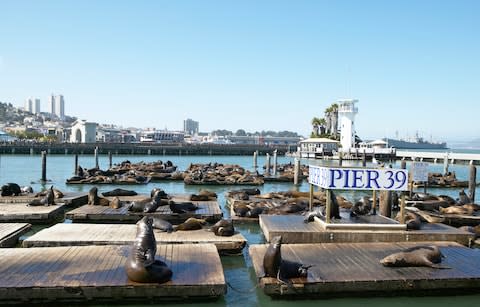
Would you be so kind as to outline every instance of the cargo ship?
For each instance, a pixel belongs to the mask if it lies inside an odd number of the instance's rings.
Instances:
[[[387,147],[392,147],[398,149],[447,149],[447,142],[431,142],[427,141],[420,137],[416,134],[414,138],[410,140],[407,140],[386,138],[382,139],[387,143]]]

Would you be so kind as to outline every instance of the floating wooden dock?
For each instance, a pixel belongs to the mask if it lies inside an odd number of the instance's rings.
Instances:
[[[457,242],[463,245],[468,245],[473,239],[474,234],[443,224],[433,224],[429,223],[423,224],[421,230],[391,230],[379,229],[375,230],[363,229],[324,229],[321,224],[315,221],[308,223],[303,222],[304,216],[284,216],[260,215],[259,223],[265,237],[268,242],[275,236],[281,235],[284,243],[333,243],[366,242],[409,242],[432,241],[448,241]]]
[[[25,223],[0,223],[0,247],[12,247],[16,245],[20,237],[31,229],[31,224]]]
[[[285,244],[281,246],[282,258],[309,265],[314,265],[308,271],[308,277],[291,279],[293,285],[289,286],[280,283],[276,278],[264,277],[263,258],[268,245],[251,245],[249,251],[259,284],[267,295],[274,296],[326,297],[369,296],[374,294],[387,295],[442,294],[457,293],[461,292],[476,293],[480,292],[480,249],[471,249],[452,242],[430,242],[426,243],[352,243],[334,244]],[[441,264],[452,269],[435,269],[428,267],[409,267],[397,268],[385,267],[378,262],[386,256],[414,246],[427,245],[438,245],[444,257]]]
[[[6,303],[49,302],[92,301],[119,301],[124,302],[130,300],[148,302],[161,299],[184,299],[195,297],[215,298],[222,295],[226,292],[226,288],[222,266],[215,246],[211,244],[174,244],[170,245],[162,244],[157,247],[157,256],[171,268],[173,272],[172,280],[164,284],[146,283],[137,283],[129,281],[125,269],[125,265],[131,246],[84,246],[64,247],[0,249],[0,302]]]
[[[88,197],[87,193],[83,192],[66,192],[63,198],[55,198],[55,202],[61,204],[73,207],[82,205],[88,203]],[[34,197],[35,194],[27,194],[29,195],[10,196],[6,196],[0,197],[0,204],[7,203],[17,203],[26,204],[30,202],[35,199],[39,199],[42,197]]]
[[[215,222],[221,219],[223,214],[217,201],[191,201],[199,207],[197,210],[182,214],[173,213],[167,205],[159,207],[156,212],[152,213],[133,212],[129,212],[126,205],[118,209],[114,209],[106,206],[101,206],[85,205],[66,213],[66,218],[70,219],[74,222],[86,222],[117,223],[135,223],[145,215],[152,215],[161,217],[163,219],[173,223],[181,223],[191,217],[200,218],[205,219],[210,222]],[[144,194],[142,195],[132,196],[118,197],[122,200],[128,200],[145,198]],[[174,197],[173,200],[178,201],[186,201],[185,198],[178,197]]]
[[[25,203],[4,203],[0,205],[0,222],[24,222],[32,224],[45,224],[52,223],[57,220],[63,219],[65,210],[68,205],[66,205],[63,203],[58,203],[57,205],[47,206],[29,206]]]
[[[136,225],[102,224],[71,224],[61,223],[40,231],[23,241],[23,247],[43,247],[66,246],[105,245],[128,245],[134,242],[136,233]],[[221,254],[231,254],[240,253],[246,244],[246,240],[241,233],[237,233],[230,237],[224,237],[218,236],[206,229],[186,231],[180,231],[169,233],[154,230],[157,243],[167,244],[181,244],[210,243],[215,245]]]

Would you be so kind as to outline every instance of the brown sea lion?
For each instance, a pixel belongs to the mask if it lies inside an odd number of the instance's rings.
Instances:
[[[437,246],[418,246],[416,247],[410,248],[403,251],[392,254],[380,260],[381,264],[388,267],[415,267],[424,266],[433,268],[444,269],[449,268],[437,264],[441,262],[442,254]]]
[[[235,204],[233,208],[234,211],[236,216],[245,217],[248,211],[249,213],[250,209],[246,204],[242,203],[238,204]]]
[[[188,196],[189,200],[194,201],[208,201],[212,199],[207,195],[192,194]]]
[[[109,204],[109,207],[114,209],[118,209],[122,207],[122,203],[119,198],[120,197],[115,196]]]
[[[468,203],[470,204],[466,204],[462,206],[462,207],[470,212],[476,211],[480,210],[480,205],[473,203]]]
[[[364,196],[352,206],[350,215],[353,217],[368,214],[371,210],[372,206],[370,200],[368,196]]]
[[[330,191],[331,207],[330,214],[330,218],[341,219],[339,208],[339,205],[337,201],[337,198],[333,191]]]
[[[419,216],[413,212],[406,212],[405,215],[405,223],[408,231],[409,230],[419,230],[421,227],[421,220]],[[395,219],[398,221],[400,221],[401,220],[400,213],[399,211]]]
[[[174,226],[173,225],[174,231],[182,231],[195,230],[202,229],[202,226],[206,224],[206,221],[202,219],[190,218],[189,218],[184,223]]]
[[[440,213],[444,214],[448,214],[467,215],[471,215],[473,211],[474,210],[469,210],[461,206],[451,206],[446,208],[440,207],[439,209]]]
[[[137,224],[137,231],[135,240],[126,263],[126,270],[128,278],[132,281],[143,283],[150,283],[154,282],[161,283],[168,282],[171,278],[173,273],[164,262],[155,259],[156,249],[156,242],[152,226],[153,222],[151,217],[145,215]]]
[[[146,202],[138,201],[133,201],[128,206],[127,210],[133,212],[142,212],[144,211]]]
[[[105,206],[109,206],[109,200],[105,198],[101,197],[98,196],[98,188],[96,187],[92,187],[89,192],[88,195],[88,200],[87,204],[90,205],[96,205]]]
[[[160,218],[155,216],[152,216],[152,221],[153,221],[152,225],[154,229],[156,229],[169,233],[173,231],[173,227],[171,223]]]
[[[211,198],[211,199],[215,198],[215,199],[217,198],[217,194],[215,192],[203,189],[201,189],[198,194],[198,195],[207,196]]]
[[[220,236],[230,236],[234,235],[235,232],[232,220],[228,220],[222,219],[213,225],[210,229],[210,231],[214,232],[215,235]]]
[[[272,239],[269,245],[266,250],[263,260],[263,266],[265,277],[271,277],[278,278],[278,275],[282,259],[281,254],[281,246],[282,236],[276,236],[272,238]]]
[[[46,206],[55,205],[54,199],[55,199],[53,190],[53,186],[51,186],[51,188],[47,190],[46,195],[41,199],[35,199],[31,201],[26,205],[28,206],[39,206],[43,205]]]
[[[456,202],[453,198],[447,195],[439,195],[438,198],[443,201],[447,202],[448,205],[454,205]]]
[[[157,189],[152,190],[153,194],[151,201],[145,203],[143,211],[145,213],[151,213],[156,211],[157,209],[161,204],[162,197],[166,196],[165,195],[163,191],[164,190]]]
[[[182,214],[186,213],[190,211],[194,211],[198,209],[198,206],[190,202],[179,202],[169,201],[169,205],[170,209],[173,213]]]
[[[459,193],[459,198],[457,203],[460,205],[468,204],[472,202],[471,200],[465,192],[463,188]]]

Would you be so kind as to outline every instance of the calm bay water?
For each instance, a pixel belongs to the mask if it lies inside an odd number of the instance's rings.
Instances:
[[[392,297],[350,298],[319,300],[303,300],[299,301],[285,300],[273,300],[269,297],[264,295],[261,289],[255,288],[256,282],[247,246],[241,256],[222,257],[222,262],[226,279],[235,289],[229,287],[226,295],[218,300],[210,302],[187,302],[167,304],[162,303],[161,306],[177,306],[185,304],[208,307],[221,306],[294,306],[298,307],[317,306],[321,304],[332,306],[357,306],[361,305],[378,306],[445,306],[453,304],[457,306],[478,306],[480,299],[480,295],[437,297]],[[80,191],[87,192],[92,185],[66,185],[65,180],[73,175],[74,159],[73,155],[53,155],[47,157],[47,177],[50,181],[44,186],[39,181],[41,174],[41,157],[37,155],[0,155],[0,183],[15,182],[22,186],[31,185],[36,192],[52,185],[63,191]],[[204,163],[215,162],[229,164],[238,164],[253,171],[253,161],[251,156],[113,156],[113,163],[119,163],[125,160],[133,162],[145,161],[170,160],[182,170],[186,169],[190,163]],[[160,187],[168,193],[196,193],[201,187],[184,185],[183,182],[165,182],[131,187],[119,186],[99,186],[99,192],[111,190],[117,187],[133,189],[140,193],[149,193],[153,187]],[[242,233],[248,241],[249,245],[253,244],[264,243],[264,238],[258,225],[236,225],[236,229]],[[207,186],[205,187],[216,192],[225,217],[229,217],[229,212],[225,207],[225,192],[236,187],[228,186]],[[279,184],[269,184],[259,187],[262,193],[293,189],[291,184],[283,183]],[[450,165],[449,170],[455,171],[459,180],[468,180],[468,167],[464,165]],[[83,167],[92,168],[95,162],[92,155],[79,156],[79,164]],[[429,189],[432,193],[449,195],[455,198],[458,197],[458,189]],[[366,192],[343,192],[344,196],[351,200],[361,197]],[[303,160],[303,164],[337,164],[337,161]],[[431,164],[429,171],[434,172],[443,172],[443,164]],[[108,167],[108,156],[100,156],[100,166],[103,170]],[[278,163],[288,163],[294,160],[286,157],[278,157]],[[308,184],[304,182],[297,188],[301,191],[308,191]],[[259,157],[258,164],[263,165],[265,161],[264,157]],[[354,162],[344,161],[344,165],[359,165]],[[38,231],[39,227],[35,227],[33,231]],[[397,162],[393,167],[400,167]],[[478,187],[476,195],[480,195]],[[480,180],[477,173],[477,183]]]

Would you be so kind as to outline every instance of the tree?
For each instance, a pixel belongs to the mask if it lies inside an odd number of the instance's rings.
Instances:
[[[238,129],[235,133],[236,136],[245,136],[247,135],[245,130],[241,129]]]

